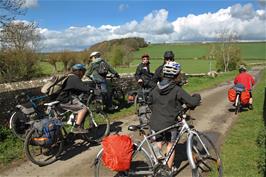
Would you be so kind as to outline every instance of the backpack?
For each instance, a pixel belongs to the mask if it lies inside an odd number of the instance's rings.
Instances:
[[[59,135],[60,127],[62,124],[59,120],[55,119],[50,119],[46,118],[44,119],[43,119],[34,123],[33,127],[37,130],[32,139],[34,144],[40,146],[48,146],[53,144],[58,136]]]
[[[99,63],[98,72],[100,75],[107,75],[108,73],[109,68],[106,62],[104,61],[102,61]]]
[[[132,141],[130,137],[126,135],[111,135],[106,137],[105,137],[102,142],[103,150],[102,161],[103,159],[103,164],[110,169],[114,171],[125,171],[129,169],[132,158],[133,149],[133,145]]]
[[[63,88],[64,84],[68,78],[69,75],[61,75],[59,76],[54,76],[50,79],[48,81],[41,89],[41,92],[48,95],[49,96],[54,96],[60,93],[60,92]]]

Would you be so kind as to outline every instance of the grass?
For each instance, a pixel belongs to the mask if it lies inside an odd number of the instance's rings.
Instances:
[[[265,158],[266,160],[265,153],[266,155],[265,138],[266,133],[265,130],[265,122],[263,121],[263,101],[265,105],[264,94],[266,82],[266,70],[264,70],[263,75],[260,81],[253,92],[254,104],[255,109],[253,111],[241,112],[237,119],[236,124],[232,128],[227,136],[224,144],[222,148],[222,156],[224,168],[224,176],[233,177],[258,177],[265,176]],[[265,109],[266,104],[264,108]],[[261,171],[261,173],[258,172]]]

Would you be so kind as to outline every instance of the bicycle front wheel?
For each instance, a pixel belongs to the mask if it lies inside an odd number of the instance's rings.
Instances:
[[[222,177],[222,161],[217,150],[216,150],[215,146],[209,138],[205,135],[201,133],[198,132],[189,137],[188,144],[188,153],[192,157],[189,157],[190,164],[192,168],[192,176],[195,177],[200,177],[208,175],[209,176],[218,177]]]
[[[38,134],[37,130],[33,128],[29,131],[24,142],[24,150],[27,158],[33,163],[40,166],[44,166],[52,163],[57,160],[58,156],[59,156],[63,149],[63,145],[61,133],[58,137],[53,144],[44,146],[42,146],[36,143],[36,140],[39,139],[41,140],[41,136]]]
[[[103,150],[101,150],[99,155],[97,157],[95,164],[95,176],[98,177],[107,177],[105,176],[112,177],[116,177],[121,176],[125,177],[126,176],[135,177],[139,176],[144,177],[152,177],[153,175],[153,163],[147,151],[143,148],[142,147],[139,151],[135,151],[137,150],[137,146],[135,143],[133,147],[134,149],[131,163],[130,168],[128,171],[116,172],[118,171],[113,171],[104,165],[102,159]]]

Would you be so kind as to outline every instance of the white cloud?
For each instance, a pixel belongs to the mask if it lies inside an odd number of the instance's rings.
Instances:
[[[128,9],[129,7],[129,5],[127,4],[120,4],[118,8],[119,11],[122,12]]]
[[[22,6],[24,8],[32,8],[37,6],[38,4],[38,0],[24,0],[24,2]]]
[[[266,40],[266,19],[265,10],[262,9],[254,10],[251,4],[242,5],[237,4],[235,5],[218,11],[214,13],[206,13],[198,15],[190,14],[185,17],[180,17],[171,22],[168,19],[168,10],[163,9],[152,12],[143,18],[143,20],[139,21],[134,20],[118,26],[114,26],[109,24],[98,27],[91,26],[77,27],[72,26],[63,31],[54,31],[47,29],[40,29],[41,33],[44,37],[42,42],[44,47],[43,50],[61,50],[65,49],[80,50],[84,49],[96,43],[107,40],[119,38],[132,37],[143,37],[146,41],[154,43],[167,43],[181,41],[192,41],[215,40],[218,38],[220,33],[225,30],[228,30],[236,32],[242,40]]]

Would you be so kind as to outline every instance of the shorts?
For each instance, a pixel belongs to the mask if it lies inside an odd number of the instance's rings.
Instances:
[[[249,94],[250,94],[250,98],[252,98],[252,91],[250,89]]]
[[[82,109],[87,108],[83,103],[81,103],[79,99],[75,98],[74,99],[66,103],[61,103],[60,106],[62,109],[70,111],[74,113],[77,113],[81,111]]]
[[[176,140],[178,133],[177,129],[175,128],[173,129],[172,129],[162,133],[155,136],[155,141],[160,142],[160,141],[173,142]],[[156,132],[154,131],[152,130],[152,132]]]

